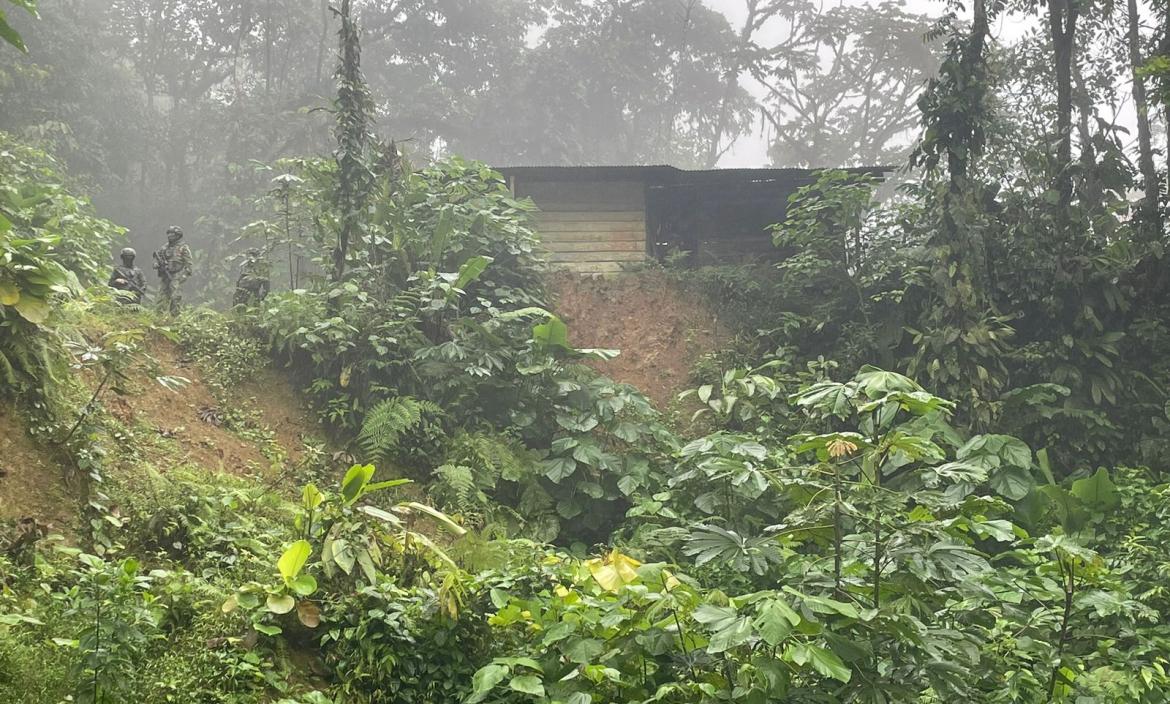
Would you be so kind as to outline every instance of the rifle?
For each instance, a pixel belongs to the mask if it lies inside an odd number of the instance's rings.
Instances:
[[[170,281],[171,277],[165,258],[160,256],[160,252],[156,250],[153,254],[156,272],[161,280],[165,283]]]

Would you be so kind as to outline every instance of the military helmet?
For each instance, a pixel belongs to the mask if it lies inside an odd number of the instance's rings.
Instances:
[[[133,248],[127,247],[121,250],[120,255],[123,258],[132,258],[136,257],[136,252]]]
[[[172,225],[167,228],[166,233],[168,235],[175,234],[181,236],[184,234],[182,228],[176,225]]]

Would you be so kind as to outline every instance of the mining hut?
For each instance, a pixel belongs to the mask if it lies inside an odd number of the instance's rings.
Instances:
[[[649,258],[662,259],[673,253],[695,265],[778,257],[771,243],[771,226],[785,219],[789,197],[801,187],[816,181],[816,170],[781,168],[686,170],[664,165],[645,166],[517,166],[500,168],[515,196],[531,198],[539,209],[537,225],[553,265],[581,273],[612,273]],[[880,176],[888,170],[878,167],[847,169],[856,173]]]

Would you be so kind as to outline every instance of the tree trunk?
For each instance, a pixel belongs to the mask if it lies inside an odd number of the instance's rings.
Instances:
[[[1073,99],[1072,80],[1072,67],[1074,60],[1075,32],[1078,15],[1078,0],[1048,0],[1048,17],[1055,64],[1057,103],[1056,134],[1057,142],[1054,169],[1055,185],[1059,195],[1058,206],[1060,213],[1066,214],[1072,199],[1073,188],[1070,170],[1071,160],[1071,136]]]
[[[985,0],[974,0],[972,26],[960,60],[960,80],[968,83],[983,80],[981,65],[983,63],[986,40],[989,33],[989,22]],[[967,149],[961,155],[952,149],[948,155],[948,168],[950,180],[950,189],[953,194],[958,194],[963,190],[970,160],[976,155],[971,152],[969,140],[974,136],[975,128],[969,128],[965,136],[968,142]],[[969,85],[962,88],[970,89]]]
[[[1080,146],[1080,154],[1079,158],[1083,175],[1078,187],[1078,196],[1082,202],[1090,204],[1095,209],[1099,208],[1104,201],[1099,179],[1096,174],[1097,157],[1089,120],[1093,110],[1093,103],[1081,69],[1076,64],[1073,68],[1077,114],[1078,112],[1077,129]]]
[[[1132,91],[1137,120],[1139,151],[1139,165],[1142,176],[1145,195],[1140,208],[1141,218],[1141,231],[1147,239],[1156,239],[1161,231],[1159,208],[1160,185],[1153,154],[1149,108],[1144,79],[1138,72],[1144,64],[1141,54],[1141,41],[1137,0],[1128,0],[1128,44],[1129,56],[1132,72]]]
[[[678,96],[682,73],[689,54],[689,38],[693,12],[698,0],[688,0],[684,11],[682,35],[678,54],[679,58],[672,79],[671,92],[667,114],[662,125],[663,133],[664,157],[673,164],[674,150],[675,124],[681,108]]]
[[[730,104],[734,97],[740,73],[744,64],[744,57],[751,42],[759,10],[759,0],[748,0],[748,13],[740,32],[733,59],[725,75],[724,90],[721,99],[712,140],[709,146],[706,161],[707,168],[714,168],[721,155],[720,146],[730,114]]]
[[[318,47],[314,85],[315,88],[320,89],[323,85],[323,70],[326,54],[328,50],[328,40],[331,23],[329,4],[329,0],[321,0],[320,7],[322,25],[318,43]]]
[[[271,94],[272,72],[272,53],[273,49],[272,26],[272,13],[271,0],[267,1],[265,7],[264,31],[265,43],[264,65],[265,85],[265,95]]]

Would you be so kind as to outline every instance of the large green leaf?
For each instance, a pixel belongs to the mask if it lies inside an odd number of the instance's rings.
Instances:
[[[1083,528],[1089,517],[1089,513],[1085,508],[1082,501],[1069,491],[1057,485],[1045,485],[1038,488],[1039,494],[1047,498],[1065,530],[1070,533],[1074,533]]]
[[[814,408],[827,412],[842,418],[848,417],[852,411],[851,401],[856,394],[856,390],[853,386],[834,382],[827,381],[816,383],[792,396],[790,400],[799,407]]]
[[[603,641],[593,638],[579,638],[572,641],[563,647],[562,651],[565,657],[571,662],[582,665],[586,665],[594,662],[598,656],[605,652],[605,645]]]
[[[738,617],[738,613],[734,607],[726,606],[718,606],[710,604],[704,604],[696,608],[692,614],[695,621],[708,626],[713,630],[717,630],[730,624]]]
[[[975,435],[955,452],[957,459],[979,464],[989,469],[1003,465],[1007,465],[1024,468],[1030,468],[1032,464],[1032,450],[1022,441],[1012,436],[996,434]]]
[[[440,266],[448,244],[455,228],[455,218],[450,208],[445,208],[440,211],[438,220],[430,240],[431,265],[437,270]]]
[[[851,678],[851,671],[835,653],[819,646],[803,644],[794,644],[785,654],[785,658],[798,665],[811,665],[814,670],[822,675],[847,683]]]
[[[1115,486],[1111,480],[1108,472],[1103,468],[1099,468],[1095,474],[1090,477],[1074,481],[1071,488],[1071,493],[1091,508],[1100,511],[1105,511],[1118,506],[1119,500]]]
[[[308,596],[314,593],[317,589],[317,581],[312,575],[306,574],[301,574],[290,581],[290,586],[299,596]]]
[[[780,599],[770,599],[762,604],[758,609],[756,619],[754,623],[755,627],[764,641],[773,646],[777,645],[787,638],[801,621],[800,615],[785,602]]]
[[[577,465],[576,461],[571,457],[556,457],[541,461],[544,475],[550,480],[555,483],[559,483],[570,476],[575,472]]]
[[[860,391],[870,399],[876,399],[895,392],[919,392],[924,390],[916,382],[906,376],[867,365],[862,367],[855,380]]]
[[[307,562],[312,550],[310,543],[303,539],[295,542],[287,548],[279,559],[277,565],[279,572],[286,582],[290,582],[296,578]]]
[[[267,597],[266,608],[272,613],[280,615],[288,613],[292,611],[296,604],[294,597],[286,594],[272,594]]]
[[[307,511],[313,511],[323,502],[324,496],[313,483],[309,483],[304,486],[302,493],[302,507]]]
[[[401,505],[410,510],[424,514],[439,522],[448,531],[458,536],[466,535],[467,530],[458,524],[449,516],[445,513],[430,506],[416,502],[406,502]]]
[[[14,306],[20,300],[21,296],[19,288],[13,283],[9,281],[0,281],[0,305]]]
[[[1027,496],[1035,484],[1027,469],[1016,466],[1001,466],[991,473],[989,482],[992,489],[1004,497],[1014,501],[1020,500]]]
[[[347,472],[342,482],[341,491],[344,501],[348,504],[354,503],[361,495],[374,474],[375,470],[374,465],[358,465],[354,464]]]
[[[490,257],[480,255],[471,258],[461,266],[458,277],[452,286],[458,289],[462,289],[480,277],[492,260]]]
[[[509,683],[509,688],[515,691],[539,697],[544,697],[545,693],[544,686],[540,678],[534,675],[521,675],[512,678]]]
[[[503,665],[492,663],[481,668],[472,676],[472,690],[466,699],[464,704],[474,704],[484,700],[493,689],[509,675],[509,668]]]
[[[566,324],[558,317],[552,314],[547,322],[535,325],[532,330],[532,338],[538,347],[544,349],[553,348],[568,351],[572,350],[567,337],[568,333]]]
[[[21,51],[27,53],[27,48],[19,34],[8,24],[4,11],[0,8],[0,38]]]
[[[717,631],[711,637],[707,649],[709,653],[720,653],[745,643],[752,636],[751,619],[741,616],[732,620]]]

